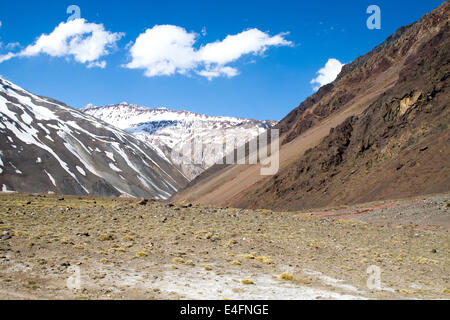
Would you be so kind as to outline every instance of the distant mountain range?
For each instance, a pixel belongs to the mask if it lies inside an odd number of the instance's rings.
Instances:
[[[173,166],[157,148],[152,148],[150,144],[142,142],[133,135],[55,100],[33,94],[0,77],[0,191],[16,191],[36,193],[52,192],[66,194],[112,196],[148,197],[166,199],[187,183],[182,173]]]
[[[125,103],[103,107],[89,106],[81,110],[77,110],[53,99],[36,95],[25,90],[5,79],[0,78],[0,191],[6,192],[13,191],[43,193],[51,192],[65,194],[113,196],[148,197],[160,199],[167,199],[203,171],[214,164],[214,155],[205,152],[200,162],[190,161],[188,157],[178,162],[170,157],[173,149],[190,143],[199,138],[207,145],[219,137],[226,139],[247,136],[251,139],[277,122],[252,120],[228,117],[213,117],[185,111],[174,111],[161,108],[151,109]]]
[[[194,139],[200,139],[205,146],[220,140],[227,141],[227,139],[240,139],[245,136],[251,138],[255,137],[277,123],[276,121],[262,121],[250,119],[204,115],[186,111],[176,111],[163,108],[149,108],[123,102],[119,104],[100,107],[89,105],[82,109],[83,112],[133,134],[141,140],[149,143],[156,148],[178,167],[189,180],[194,178],[214,164],[214,154],[205,149],[203,153],[201,161],[197,162],[186,163],[186,158],[181,161],[171,158],[171,152],[175,147],[181,152],[183,146],[194,143]]]

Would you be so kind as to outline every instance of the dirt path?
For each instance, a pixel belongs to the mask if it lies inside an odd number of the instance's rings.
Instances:
[[[140,205],[139,200],[45,196],[10,194],[0,194],[0,299],[318,299],[449,298],[449,194],[341,208],[327,208],[310,212],[277,213],[265,210],[252,210],[173,206],[151,201]],[[378,279],[376,270],[381,271]]]

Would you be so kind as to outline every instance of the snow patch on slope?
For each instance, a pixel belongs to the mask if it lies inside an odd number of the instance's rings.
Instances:
[[[44,170],[45,172],[48,176],[53,185],[56,187],[56,183],[55,180],[51,174],[50,174],[45,170]]]

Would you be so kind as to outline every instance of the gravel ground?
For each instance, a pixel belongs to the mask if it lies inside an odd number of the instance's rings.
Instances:
[[[367,204],[350,207],[328,208],[303,212],[283,212],[175,205],[153,201],[48,195],[27,195],[11,193],[0,195],[0,299],[417,299],[450,299],[449,270],[449,194]]]

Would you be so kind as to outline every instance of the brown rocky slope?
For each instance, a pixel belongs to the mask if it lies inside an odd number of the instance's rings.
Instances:
[[[446,2],[416,23],[401,28],[382,44],[364,56],[345,66],[335,82],[323,87],[294,110],[277,125],[281,132],[280,169],[277,175],[268,178],[259,176],[259,166],[228,166],[224,168],[214,168],[198,178],[199,183],[191,183],[190,187],[177,195],[173,200],[241,207],[261,207],[282,210],[295,210],[303,208],[354,203],[411,196],[450,190],[449,124],[449,100],[448,85],[450,49],[449,36],[449,3]]]

